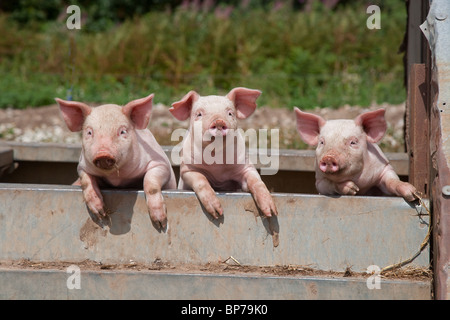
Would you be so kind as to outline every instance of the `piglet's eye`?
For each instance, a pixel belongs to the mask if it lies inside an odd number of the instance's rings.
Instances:
[[[202,118],[203,114],[203,111],[202,110],[198,110],[193,114],[195,115],[194,119],[197,120],[201,118]]]
[[[120,136],[126,136],[128,132],[127,128],[123,127],[121,127],[120,129],[119,127],[118,134]]]

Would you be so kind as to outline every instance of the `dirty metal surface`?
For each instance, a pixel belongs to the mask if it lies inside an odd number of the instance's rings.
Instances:
[[[316,195],[290,194],[273,194],[280,216],[268,219],[259,217],[253,198],[247,193],[218,193],[225,215],[218,220],[213,220],[202,209],[194,193],[187,191],[164,191],[169,221],[168,231],[160,232],[153,227],[148,215],[143,191],[129,190],[103,190],[106,205],[111,213],[103,228],[93,222],[82,199],[81,188],[70,186],[0,184],[0,260],[29,259],[35,261],[82,261],[87,259],[105,263],[126,263],[131,260],[142,263],[151,263],[158,259],[172,264],[181,263],[203,263],[224,261],[231,256],[243,265],[265,266],[282,265],[302,265],[322,270],[345,271],[347,267],[356,272],[365,272],[370,265],[384,266],[399,262],[415,254],[427,232],[428,217],[418,217],[415,207],[396,197],[327,197]],[[427,248],[412,264],[416,266],[427,267],[429,263],[429,253]]]
[[[64,270],[11,270],[0,268],[0,299],[51,299],[56,300],[95,299],[144,299],[167,300],[197,300],[201,299],[230,300],[321,299],[352,299],[367,300],[371,299],[390,300],[425,300],[430,299],[430,283],[421,281],[389,280],[381,279],[379,289],[369,289],[366,279],[359,279],[307,277],[286,277],[243,275],[199,274],[158,272],[110,271],[98,271],[80,270],[78,287],[73,286],[70,278],[73,274]]]

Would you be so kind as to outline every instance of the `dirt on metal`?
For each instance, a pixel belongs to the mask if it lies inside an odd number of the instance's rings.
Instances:
[[[78,266],[82,271],[125,271],[148,272],[181,273],[210,274],[227,274],[263,276],[296,277],[315,277],[338,278],[368,278],[371,274],[352,271],[350,266],[343,272],[319,270],[308,266],[285,265],[281,266],[257,266],[241,265],[235,258],[231,257],[222,262],[202,264],[181,264],[173,265],[157,259],[151,264],[138,263],[132,260],[127,263],[121,264],[110,264],[87,260],[79,262],[52,262],[32,261],[27,259],[0,261],[0,269],[23,269],[66,270],[69,266],[74,265]],[[391,279],[422,281],[431,281],[432,277],[431,269],[408,266],[400,269],[389,271],[380,278]]]

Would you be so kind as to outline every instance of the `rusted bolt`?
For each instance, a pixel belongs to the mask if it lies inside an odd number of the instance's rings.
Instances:
[[[442,188],[442,193],[447,196],[450,196],[450,185],[447,185]]]
[[[439,12],[438,14],[437,12],[435,18],[440,21],[446,20],[445,19],[449,16],[445,13]]]

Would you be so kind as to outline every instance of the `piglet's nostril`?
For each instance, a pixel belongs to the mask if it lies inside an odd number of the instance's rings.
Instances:
[[[211,130],[220,130],[222,131],[227,130],[227,126],[225,122],[226,121],[220,120],[222,119],[218,119],[214,121],[213,122],[210,127]]]
[[[325,156],[320,162],[320,164],[319,166],[321,171],[327,173],[334,173],[340,170],[339,165],[335,159],[333,157],[329,156]]]
[[[111,169],[115,166],[116,162],[116,161],[112,156],[108,156],[104,155],[105,156],[100,156],[95,158],[94,161],[95,166],[101,169],[107,170]]]
[[[223,120],[219,119],[217,120],[215,120],[212,124],[210,128],[213,129],[217,129],[221,130],[222,129],[227,129],[226,124]]]

